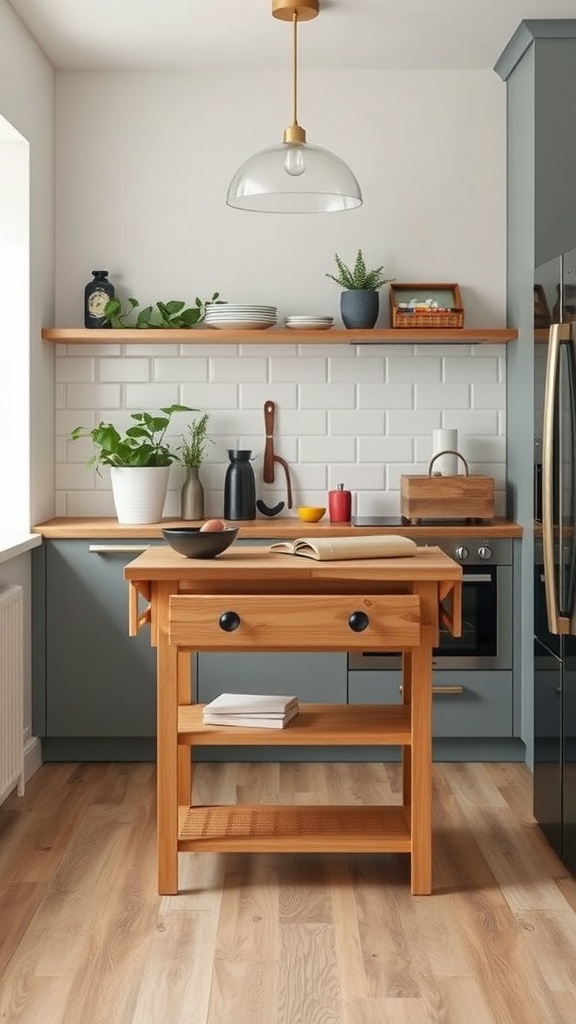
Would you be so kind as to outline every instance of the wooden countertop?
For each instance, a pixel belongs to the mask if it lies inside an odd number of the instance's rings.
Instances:
[[[399,534],[411,537],[417,541],[419,537],[455,537],[510,538],[522,537],[522,526],[502,517],[496,517],[491,524],[466,522],[458,525],[435,525],[428,523],[418,526],[354,527],[349,524],[330,524],[327,516],[321,522],[312,524],[304,523],[295,515],[282,515],[272,518],[261,518],[249,521],[237,521],[230,525],[239,526],[239,539],[272,539],[320,536]],[[114,517],[58,517],[33,526],[32,532],[41,534],[45,539],[162,539],[161,528],[168,526],[200,526],[201,522],[184,522],[169,518],[157,524],[139,525],[120,525]]]
[[[476,537],[490,538],[503,537],[522,537],[522,525],[497,516],[491,523],[476,523],[464,522],[457,525],[435,525],[429,522],[418,526],[353,526],[348,523],[331,524],[327,516],[320,522],[304,523],[294,515],[280,515],[269,519],[263,518],[230,522],[240,528],[239,538],[243,540],[274,539],[305,537],[353,537],[359,534],[400,534],[404,537],[412,537],[416,541],[421,537]],[[128,540],[136,538],[162,539],[162,527],[167,526],[200,526],[203,522],[183,522],[177,519],[166,519],[161,522],[135,526],[121,525],[115,517],[89,516],[60,516],[32,527],[34,532],[49,540],[87,540],[91,538],[114,540]]]

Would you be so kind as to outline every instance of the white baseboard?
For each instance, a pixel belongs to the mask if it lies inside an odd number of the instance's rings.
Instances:
[[[26,744],[24,754],[24,772],[25,784],[33,776],[43,763],[42,759],[41,740],[36,737],[31,737]]]

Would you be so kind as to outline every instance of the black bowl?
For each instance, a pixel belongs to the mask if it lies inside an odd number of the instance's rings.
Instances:
[[[204,559],[215,557],[231,546],[238,534],[238,528],[227,527],[221,531],[203,531],[198,527],[175,527],[173,528],[163,528],[162,533],[164,538],[173,549],[186,557]]]

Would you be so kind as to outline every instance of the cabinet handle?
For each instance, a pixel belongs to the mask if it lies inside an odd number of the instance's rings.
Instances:
[[[369,617],[364,611],[355,611],[349,616],[348,624],[350,629],[355,632],[363,632],[369,625]]]
[[[91,544],[89,547],[89,552],[99,554],[126,553],[142,553],[148,550],[151,545],[123,545]]]
[[[462,695],[464,692],[464,687],[461,685],[439,685],[435,686],[432,686],[432,695],[447,695],[451,696]],[[401,683],[398,688],[401,695],[403,692],[403,687]]]
[[[235,611],[226,611],[220,615],[219,621],[219,625],[221,629],[227,632],[234,632],[240,625],[240,617]]]

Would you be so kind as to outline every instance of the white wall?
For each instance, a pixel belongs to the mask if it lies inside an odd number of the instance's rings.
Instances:
[[[53,318],[54,182],[54,71],[6,0],[0,0],[0,115],[27,141],[29,149],[29,210],[23,214],[29,218],[30,266],[18,295],[29,293],[29,305],[23,302],[20,312],[24,320],[29,319],[29,336],[12,335],[4,317],[2,348],[24,344],[30,347],[23,360],[21,353],[15,351],[15,360],[29,364],[29,386],[25,410],[30,425],[21,430],[13,423],[4,421],[4,443],[19,447],[23,472],[29,477],[29,495],[21,514],[30,520],[19,524],[24,533],[30,524],[48,516],[53,508],[54,464],[54,399],[53,378],[54,356],[51,346],[40,342],[40,327]],[[5,562],[0,567],[1,584],[20,583],[24,586],[26,613],[25,636],[25,736],[28,774],[37,765],[39,752],[31,737],[30,658],[30,556],[26,554]],[[9,477],[3,475],[2,501],[11,502],[12,489],[19,485],[12,471]]]
[[[382,264],[397,281],[455,281],[461,286],[468,326],[502,326],[505,322],[505,85],[492,72],[310,72],[300,75],[300,117],[311,141],[332,149],[348,162],[361,182],[365,203],[358,211],[336,215],[256,215],[229,209],[224,203],[228,182],[239,164],[257,150],[278,142],[289,118],[288,87],[285,74],[184,72],[127,73],[57,73],[57,142],[56,325],[81,325],[83,289],[93,267],[107,267],[120,295],[133,295],[145,304],[158,299],[208,297],[217,288],[228,301],[275,303],[281,313],[318,312],[339,315],[339,289],[324,275],[334,270],[334,252],[351,262],[360,246],[370,266]],[[150,409],[179,400],[211,412],[210,426],[217,442],[203,471],[209,513],[219,513],[227,447],[239,445],[263,451],[263,401],[273,399],[279,407],[277,449],[293,465],[298,501],[324,503],[326,489],[342,479],[356,492],[359,512],[398,511],[399,475],[426,469],[434,427],[456,427],[473,470],[497,477],[499,512],[504,512],[505,446],[505,347],[375,348],[269,346],[181,349],[174,347],[60,348],[57,363],[57,514],[114,514],[108,482],[87,472],[82,464],[91,449],[66,441],[71,428],[103,418],[126,422],[127,410]],[[177,515],[178,472],[173,473],[167,515]],[[388,324],[387,291],[382,291],[380,327]]]

